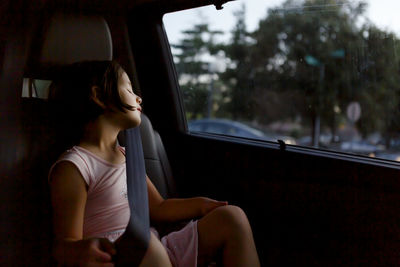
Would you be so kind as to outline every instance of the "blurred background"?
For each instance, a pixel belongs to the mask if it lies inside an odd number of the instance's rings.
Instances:
[[[399,43],[400,21],[396,11],[400,10],[400,3],[386,0],[354,1],[315,0],[299,1],[289,0],[285,1],[241,0],[226,4],[224,10],[218,11],[212,6],[168,14],[163,17],[178,75],[190,131],[195,132],[205,132],[271,141],[282,140],[288,144],[311,147],[391,160],[400,161],[400,87],[399,64],[400,47]]]

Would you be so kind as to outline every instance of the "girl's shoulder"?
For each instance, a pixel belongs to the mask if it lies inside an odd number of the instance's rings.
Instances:
[[[49,179],[51,172],[58,163],[66,161],[71,162],[81,173],[84,178],[88,181],[94,179],[94,177],[101,176],[105,173],[109,171],[117,169],[121,169],[121,170],[125,168],[125,163],[120,164],[116,164],[109,162],[92,152],[80,146],[74,146],[64,152],[52,166],[49,172]],[[125,147],[119,147],[120,151],[125,155]]]
[[[90,161],[87,156],[83,153],[75,146],[74,146],[63,153],[51,167],[49,171],[48,178],[50,182],[52,172],[57,165],[62,162],[68,162],[73,164],[79,171],[86,181],[87,180],[88,180],[91,175]]]
[[[64,152],[62,153],[58,159],[58,160],[67,159],[78,157],[80,157],[79,149],[78,146],[73,146],[72,148],[68,149]]]
[[[89,151],[84,150],[86,149],[81,148],[78,146],[73,146],[73,147],[65,151],[58,159],[55,163],[56,164],[59,162],[65,161],[69,161],[73,163],[75,164],[73,165],[78,165],[79,169],[81,167],[91,168],[89,167],[94,164],[91,163],[93,155],[90,155]]]

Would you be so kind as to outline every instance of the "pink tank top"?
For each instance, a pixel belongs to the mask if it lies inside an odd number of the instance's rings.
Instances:
[[[63,153],[50,170],[49,175],[56,164],[62,161],[67,161],[73,163],[80,172],[88,187],[88,191],[84,217],[83,234],[83,238],[92,237],[104,237],[109,239],[113,242],[124,232],[130,217],[130,212],[127,197],[126,174],[126,164],[114,164],[110,163],[91,152],[79,146],[75,146]],[[120,147],[121,151],[125,153],[124,149]]]

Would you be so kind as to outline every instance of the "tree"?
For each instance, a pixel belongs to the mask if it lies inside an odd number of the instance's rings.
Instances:
[[[313,133],[313,144],[318,139],[319,121],[327,122],[331,128],[335,128],[335,106],[347,101],[351,98],[353,87],[357,87],[353,61],[349,56],[360,42],[359,30],[356,26],[356,22],[363,13],[366,5],[362,2],[352,5],[350,1],[318,0],[307,0],[303,2],[288,0],[280,8],[270,9],[266,18],[259,22],[259,27],[253,34],[254,38],[259,45],[255,47],[253,62],[256,70],[255,81],[257,94],[266,95],[281,95],[289,100],[291,107],[288,111],[282,112],[280,120],[298,115],[309,119]],[[264,116],[262,112],[259,116]]]
[[[224,32],[216,30],[211,30],[207,22],[195,24],[192,28],[183,31],[184,37],[179,43],[180,44],[171,45],[180,52],[174,55],[181,88],[184,95],[184,102],[188,120],[207,116],[207,109],[210,96],[210,78],[209,69],[210,64],[207,60],[207,56],[217,54],[221,49],[221,45],[216,41],[216,37]]]
[[[235,120],[242,119],[249,120],[254,118],[254,108],[255,108],[253,79],[252,75],[253,69],[251,60],[252,42],[250,34],[247,30],[245,19],[246,9],[244,3],[241,8],[233,13],[236,18],[236,23],[231,33],[231,38],[229,43],[223,47],[226,56],[229,60],[230,64],[227,67],[225,72],[221,75],[221,79],[227,88],[225,94],[229,97],[229,101],[223,105],[222,109],[230,117]]]
[[[387,147],[390,146],[389,142],[390,138],[400,131],[400,101],[399,96],[400,90],[399,63],[398,55],[400,51],[399,41],[395,35],[381,30],[372,25],[365,25],[360,33],[363,37],[364,44],[362,54],[362,61],[359,67],[360,83],[359,89],[356,93],[358,98],[364,108],[364,114],[358,123],[359,128],[364,135],[375,131],[379,131],[383,133],[386,140]]]

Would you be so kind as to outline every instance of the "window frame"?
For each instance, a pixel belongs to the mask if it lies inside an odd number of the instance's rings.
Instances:
[[[384,167],[392,169],[400,170],[400,162],[385,159],[377,158],[337,151],[326,150],[322,148],[306,147],[298,145],[291,145],[278,142],[251,139],[242,137],[232,136],[212,133],[189,131],[188,124],[185,114],[185,110],[182,92],[179,85],[178,76],[173,57],[171,48],[163,21],[163,16],[171,12],[161,11],[159,19],[156,25],[158,36],[160,42],[162,58],[169,77],[171,93],[176,105],[174,106],[175,116],[178,122],[178,131],[182,134],[200,138],[210,139],[223,142],[227,142],[235,144],[244,144],[287,153],[294,153],[302,155],[323,157],[337,160],[364,164]]]

